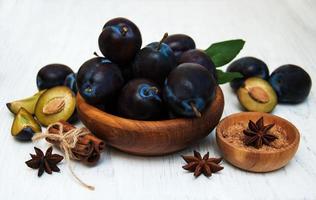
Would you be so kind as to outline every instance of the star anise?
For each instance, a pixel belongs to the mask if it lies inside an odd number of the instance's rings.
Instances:
[[[58,163],[63,160],[63,156],[56,154],[52,154],[53,148],[51,147],[48,148],[45,154],[38,148],[36,147],[34,147],[36,154],[37,155],[31,154],[29,155],[33,158],[25,162],[27,166],[33,169],[38,169],[38,177],[40,177],[44,172],[44,171],[49,174],[52,174],[52,172],[59,172],[60,170],[57,166]]]
[[[268,133],[268,131],[275,125],[273,124],[269,124],[265,126],[264,125],[264,120],[262,116],[260,119],[256,121],[256,123],[250,120],[248,124],[248,128],[242,132],[246,135],[244,142],[245,145],[249,146],[253,146],[256,148],[260,148],[264,145],[263,144],[267,145],[271,145],[269,144],[276,139],[279,139],[274,135]]]
[[[200,153],[196,151],[194,151],[194,156],[182,156],[182,158],[188,163],[182,167],[182,168],[191,172],[194,172],[194,176],[197,177],[203,173],[205,176],[210,177],[212,174],[213,173],[217,172],[223,169],[225,167],[220,166],[219,164],[222,160],[222,158],[209,158],[209,152],[202,157],[204,158],[202,158]]]

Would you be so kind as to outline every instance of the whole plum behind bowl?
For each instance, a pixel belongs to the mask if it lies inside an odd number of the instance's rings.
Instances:
[[[61,64],[50,64],[41,68],[38,73],[36,79],[37,86],[39,90],[48,89],[57,86],[61,86],[63,85],[66,78],[69,74],[73,73],[72,69],[65,65]]]
[[[215,97],[212,103],[210,103],[203,113],[201,118],[181,118],[157,121],[141,121],[122,118],[102,111],[85,102],[78,92],[77,99],[77,106],[79,117],[85,126],[90,130],[98,137],[104,140],[108,145],[128,153],[139,155],[153,156],[169,154],[183,149],[193,144],[197,144],[198,141],[210,134],[218,123],[222,115],[224,106],[224,97],[221,89],[217,85]]]
[[[210,71],[214,78],[217,79],[216,70],[215,64],[213,62],[208,56],[205,52],[199,49],[191,49],[193,50],[189,50],[183,53],[179,60],[179,64],[186,63],[194,63],[199,64],[206,68],[206,69]]]
[[[261,60],[254,57],[245,57],[238,59],[233,62],[228,66],[227,71],[228,72],[240,72],[243,76],[243,78],[237,78],[230,82],[230,85],[235,91],[243,85],[244,81],[248,78],[253,77],[258,77],[268,81],[269,77],[269,70],[267,65]]]
[[[191,49],[195,49],[196,47],[194,40],[189,36],[184,34],[172,34],[174,35],[170,35],[165,39],[164,43],[168,45],[173,51],[177,61],[178,62],[182,54],[187,51]]]

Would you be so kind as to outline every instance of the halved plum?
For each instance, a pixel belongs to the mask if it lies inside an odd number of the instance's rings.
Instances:
[[[267,112],[271,112],[275,107],[277,104],[277,96],[271,85],[266,81],[260,78],[255,77],[251,77],[251,78],[246,79],[242,86],[238,89],[237,93],[239,101],[244,108],[249,111]]]
[[[24,99],[14,101],[6,104],[6,105],[10,112],[14,113],[12,114],[17,114],[21,107],[22,109],[22,107],[26,110],[31,114],[33,115],[34,113],[35,107],[37,102],[39,98],[46,90],[41,90],[32,96]]]
[[[244,78],[237,78],[230,82],[230,85],[234,91],[238,90],[243,84],[244,80],[251,77],[258,77],[268,81],[269,77],[269,70],[267,65],[261,60],[257,58],[253,57],[245,57],[238,59],[231,63],[227,68],[227,72],[238,72],[242,74]]]
[[[24,141],[30,141],[34,134],[38,132],[41,132],[41,127],[33,117],[32,114],[22,107],[17,113],[14,119],[11,129],[11,133],[16,139]]]
[[[42,94],[37,103],[35,110],[35,115],[38,120],[42,125],[47,126],[53,123],[57,122],[61,120],[65,121],[69,120],[75,111],[76,105],[76,101],[74,93],[67,87],[65,86],[58,86],[47,90],[46,92]]]

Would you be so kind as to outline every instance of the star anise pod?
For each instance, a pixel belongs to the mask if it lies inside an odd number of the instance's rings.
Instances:
[[[220,166],[219,164],[222,160],[222,158],[209,158],[209,152],[202,157],[204,158],[202,158],[200,153],[196,151],[194,151],[194,156],[182,156],[182,158],[188,163],[182,167],[182,168],[191,172],[194,172],[194,176],[197,177],[203,173],[205,176],[210,177],[212,174],[213,173],[217,172],[223,169],[225,167]]]
[[[274,135],[268,133],[268,131],[275,125],[273,124],[269,124],[265,126],[264,125],[264,120],[262,116],[260,119],[256,121],[256,123],[250,120],[248,124],[248,128],[242,132],[246,135],[244,142],[245,145],[249,146],[253,146],[256,148],[260,148],[264,145],[263,144],[267,145],[271,145],[269,144],[276,139],[279,139]]]
[[[52,172],[59,172],[60,170],[57,166],[58,163],[63,160],[63,156],[56,154],[52,154],[53,149],[52,146],[48,148],[45,154],[38,148],[36,147],[34,147],[36,154],[31,154],[29,155],[33,158],[25,162],[27,166],[33,169],[38,169],[38,177],[40,177],[44,172],[44,171],[49,174],[52,174]]]

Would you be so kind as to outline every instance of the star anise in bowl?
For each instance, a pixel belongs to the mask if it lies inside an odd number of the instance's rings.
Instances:
[[[32,159],[29,160],[25,162],[27,166],[33,169],[38,169],[38,177],[43,176],[41,175],[45,172],[44,171],[49,174],[52,174],[52,172],[59,172],[60,170],[57,166],[57,164],[63,160],[63,156],[56,154],[52,154],[53,149],[52,146],[48,148],[45,154],[44,156],[44,154],[39,148],[35,147],[34,148],[36,154],[30,154],[30,155]]]
[[[279,138],[274,135],[270,134],[269,131],[274,125],[275,124],[272,124],[264,125],[264,120],[262,116],[260,119],[255,122],[254,122],[250,120],[249,119],[248,128],[242,132],[245,134],[245,138],[244,143],[246,146],[252,146],[256,148],[261,148],[263,145],[264,144],[269,146],[271,142]]]
[[[200,153],[196,151],[194,151],[194,156],[182,156],[182,158],[188,163],[182,167],[182,168],[191,172],[194,172],[194,176],[197,177],[201,175],[203,173],[205,176],[210,177],[212,174],[213,173],[217,172],[223,169],[225,167],[220,166],[219,164],[222,160],[222,158],[209,158],[209,152],[202,157]]]

